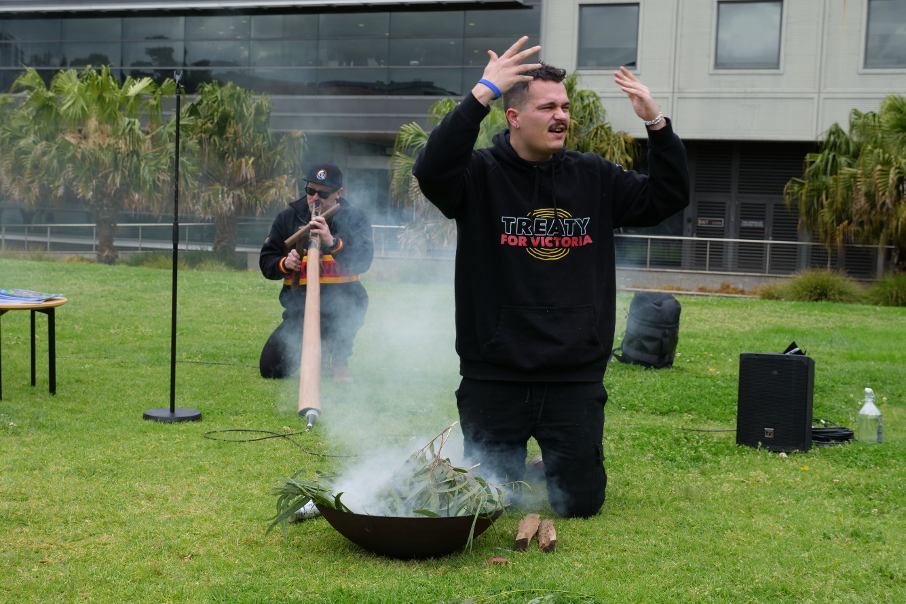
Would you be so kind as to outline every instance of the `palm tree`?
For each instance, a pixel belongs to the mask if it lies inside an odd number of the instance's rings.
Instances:
[[[34,68],[29,68],[14,82],[12,90],[24,91],[20,106],[9,112],[0,129],[0,186],[5,194],[29,208],[47,200],[60,201],[73,194],[94,214],[99,239],[98,262],[113,264],[117,258],[114,240],[118,213],[127,208],[142,207],[165,195],[169,181],[168,165],[171,157],[165,129],[160,127],[162,114],[161,105],[163,98],[174,91],[174,83],[168,80],[160,88],[149,78],[134,79],[128,76],[122,85],[106,66],[96,70],[89,66],[81,73],[71,70],[57,72],[48,87]]]
[[[793,178],[785,187],[784,195],[788,208],[798,203],[800,230],[813,232],[828,248],[854,242],[882,246],[891,244],[894,248],[893,262],[897,271],[906,271],[906,155],[906,97],[891,95],[882,101],[879,111],[863,113],[857,110],[851,112],[848,133],[836,123],[828,130],[818,152],[806,155],[803,178]]]
[[[421,193],[411,171],[418,153],[426,144],[429,135],[418,123],[412,122],[401,127],[397,134],[389,171],[391,197],[397,205],[410,211],[413,217],[400,234],[401,247],[424,255],[428,249],[446,248],[452,246],[456,239],[455,223],[446,219]],[[574,72],[563,81],[570,100],[570,125],[565,145],[566,149],[596,153],[630,169],[638,152],[638,143],[626,132],[614,131],[606,119],[606,112],[597,93],[593,91],[579,88],[579,75]],[[491,102],[489,115],[482,121],[475,148],[491,147],[493,136],[507,127],[502,100]],[[428,124],[433,129],[458,103],[450,98],[437,101],[429,109]]]
[[[189,167],[186,182],[187,209],[205,218],[213,218],[216,226],[214,249],[216,253],[234,253],[237,239],[237,221],[240,213],[251,212],[257,214],[276,203],[284,203],[299,196],[296,178],[300,167],[303,139],[302,132],[278,134],[271,130],[269,123],[271,110],[267,96],[255,99],[253,93],[231,84],[222,87],[214,82],[199,86],[197,99],[186,107]]]

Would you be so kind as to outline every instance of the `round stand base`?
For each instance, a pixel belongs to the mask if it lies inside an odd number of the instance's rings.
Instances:
[[[181,408],[175,408],[172,412],[170,408],[159,408],[146,410],[143,415],[143,419],[161,422],[169,423],[191,421],[201,421],[201,412],[195,409]]]

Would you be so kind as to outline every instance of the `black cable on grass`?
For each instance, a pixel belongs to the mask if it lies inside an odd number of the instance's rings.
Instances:
[[[854,436],[854,432],[850,429],[841,426],[835,422],[819,418],[814,418],[813,423],[819,422],[823,427],[820,428],[812,427],[812,443],[816,446],[835,446],[845,444],[853,440]],[[831,423],[834,427],[825,427]]]
[[[835,422],[819,418],[813,418],[812,423],[819,423],[824,427],[812,427],[812,444],[816,446],[835,446],[844,444],[853,440],[854,433],[851,429],[841,426]],[[705,432],[736,432],[736,429],[704,429],[680,428],[684,431]],[[825,427],[831,423],[834,427]]]
[[[335,455],[313,452],[305,448],[291,437],[300,434],[304,434],[304,431],[285,433],[281,433],[267,430],[249,429],[226,429],[208,431],[203,434],[204,438],[217,441],[228,442],[250,442],[266,440],[276,438],[282,438],[288,440],[294,444],[307,454],[315,456],[330,458],[357,458],[357,455]],[[266,434],[268,435],[255,438],[242,439],[220,438],[210,435],[230,432],[246,432],[253,433]]]

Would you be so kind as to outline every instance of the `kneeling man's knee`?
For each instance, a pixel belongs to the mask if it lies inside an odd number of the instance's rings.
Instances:
[[[592,451],[581,459],[565,463],[554,468],[547,466],[548,499],[551,506],[558,515],[565,517],[589,517],[594,515],[601,509],[606,497],[607,474],[603,464],[603,447],[599,444],[594,446]]]

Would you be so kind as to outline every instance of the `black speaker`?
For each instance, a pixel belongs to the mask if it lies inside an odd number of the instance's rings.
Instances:
[[[811,446],[812,436],[811,431],[813,404],[814,362],[809,356],[771,353],[741,353],[740,358],[736,444],[776,451],[808,451]]]

